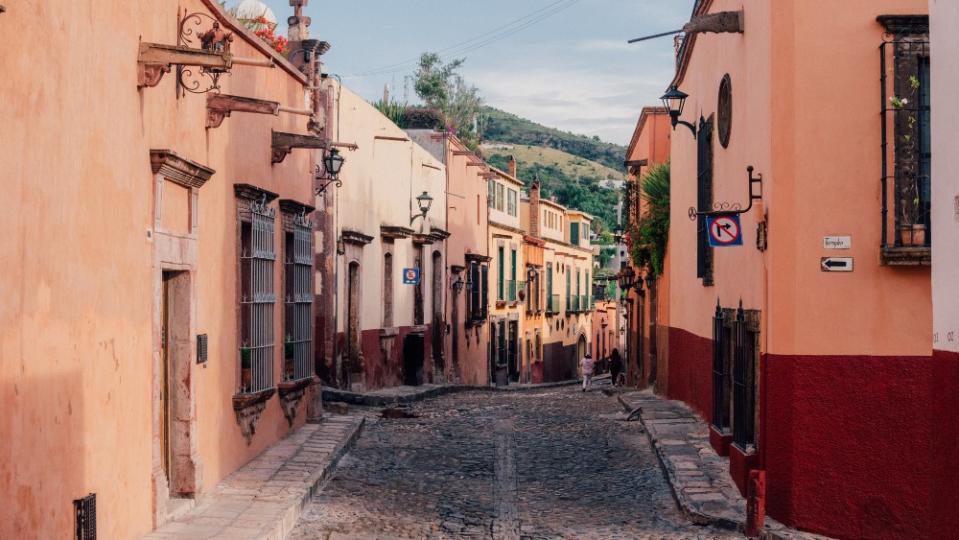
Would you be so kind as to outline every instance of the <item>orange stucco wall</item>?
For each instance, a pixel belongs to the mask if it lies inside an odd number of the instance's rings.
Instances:
[[[655,308],[656,329],[651,328],[654,307],[650,291],[646,291],[645,298],[641,300],[637,292],[631,291],[628,296],[632,301],[627,353],[631,368],[635,372],[630,375],[631,383],[640,385],[655,384],[658,391],[664,391],[668,373],[669,283],[670,279],[669,250],[668,244],[662,273],[656,280],[658,299]],[[627,162],[645,160],[647,164],[637,169],[637,174],[630,174],[629,182],[640,182],[651,167],[667,162],[670,157],[672,131],[668,114],[662,107],[646,107],[642,111],[626,157]],[[646,211],[646,201],[639,196],[639,215]],[[637,275],[643,275],[645,270],[633,267]],[[639,307],[643,310],[642,317],[637,316]]]
[[[305,117],[233,114],[218,130],[206,130],[206,96],[175,97],[175,73],[167,74],[157,87],[137,90],[137,53],[139,40],[170,44],[176,41],[178,10],[210,13],[205,3],[198,0],[141,4],[92,2],[20,3],[9,7],[1,20],[0,95],[4,96],[0,150],[2,185],[12,200],[0,218],[5,233],[0,241],[0,291],[7,300],[0,305],[0,406],[6,412],[0,422],[0,490],[8,494],[0,538],[67,538],[73,525],[72,500],[94,491],[98,498],[98,532],[102,538],[134,538],[154,526],[153,472],[155,269],[151,264],[154,192],[149,149],[167,148],[217,171],[199,192],[198,258],[192,278],[195,331],[210,335],[208,364],[193,367],[200,492],[207,489],[290,431],[275,396],[269,401],[251,445],[242,437],[230,402],[237,386],[236,212],[233,183],[251,183],[304,203],[311,203],[309,151],[295,151],[281,165],[270,165],[270,129],[305,133]],[[222,79],[223,93],[263,98],[303,108],[303,83],[283,70],[238,66]],[[171,196],[162,224],[174,230],[182,227],[185,215]],[[266,58],[238,37],[232,45],[235,56]],[[282,309],[276,309],[276,336],[282,336]],[[281,290],[282,271],[276,268],[276,290]],[[278,381],[282,347],[276,347]],[[38,42],[48,53],[36,54]]]
[[[875,19],[878,14],[923,12],[925,1],[856,1],[836,11],[823,2],[781,2],[774,11],[769,3],[716,0],[710,12],[745,8],[745,34],[699,34],[681,88],[690,95],[684,119],[691,122],[715,112],[719,81],[726,72],[732,77],[733,119],[728,149],[714,141],[714,201],[747,201],[746,165],[752,165],[765,177],[763,205],[742,216],[745,246],[715,250],[715,287],[703,287],[696,277],[695,225],[686,216],[687,208],[696,204],[696,141],[680,126],[672,138],[671,325],[704,337],[711,336],[710,317],[718,297],[727,306],[742,300],[744,305],[775,316],[764,318],[764,351],[785,354],[860,354],[929,355],[929,270],[908,270],[879,266],[879,191],[880,165],[877,50],[883,31]],[[845,274],[824,273],[820,269],[820,256],[854,256],[856,272]],[[822,238],[828,235],[851,235],[853,249],[841,253],[822,250]],[[769,244],[765,255],[756,250],[756,226],[765,207],[769,214]],[[853,89],[862,99],[836,99],[835,88]],[[836,39],[815,39],[823,34]]]

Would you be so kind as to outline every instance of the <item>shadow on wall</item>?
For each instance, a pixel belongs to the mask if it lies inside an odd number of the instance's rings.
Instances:
[[[41,378],[21,378],[12,384],[8,382],[0,386],[0,406],[4,412],[0,419],[0,490],[5,495],[3,517],[0,521],[0,538],[72,538],[74,523],[73,501],[95,490],[85,485],[84,410],[84,391],[79,374],[74,372]]]

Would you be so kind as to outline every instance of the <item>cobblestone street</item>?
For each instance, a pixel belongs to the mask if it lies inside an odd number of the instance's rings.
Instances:
[[[327,486],[304,512],[291,538],[305,540],[458,538],[551,539],[591,538],[652,539],[735,538],[739,536],[689,524],[676,508],[667,483],[639,423],[626,423],[612,419],[620,406],[597,389],[584,394],[576,386],[539,391],[498,393],[476,392],[452,395],[412,405],[417,418],[372,420]]]

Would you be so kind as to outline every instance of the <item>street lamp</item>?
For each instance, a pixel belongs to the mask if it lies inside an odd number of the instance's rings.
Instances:
[[[331,183],[335,182],[337,187],[342,187],[342,182],[338,177],[345,160],[337,148],[331,148],[327,153],[323,160],[324,170],[322,175],[319,166],[316,167],[316,180],[321,181],[326,180],[326,183],[315,190],[317,196],[324,192]]]
[[[434,199],[425,191],[421,192],[423,193],[415,198],[418,203],[420,214],[411,215],[410,222],[411,226],[415,221],[415,220],[421,218],[425,220]]]
[[[465,283],[461,276],[457,275],[456,280],[452,283],[451,287],[455,293],[459,293],[464,287]]]
[[[670,116],[672,126],[675,131],[676,124],[682,124],[690,129],[695,140],[697,133],[696,128],[693,124],[680,120],[688,95],[680,90],[673,84],[661,98],[662,101]]]

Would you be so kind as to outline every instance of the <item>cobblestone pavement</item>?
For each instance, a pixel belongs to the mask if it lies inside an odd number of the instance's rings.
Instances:
[[[583,393],[575,386],[534,392],[512,393],[475,392],[451,395],[419,403],[410,407],[419,418],[371,421],[328,485],[303,513],[290,538],[331,540],[460,539],[693,539],[742,538],[732,533],[700,527],[687,522],[677,509],[658,462],[638,422],[615,421],[620,405],[597,390]]]

